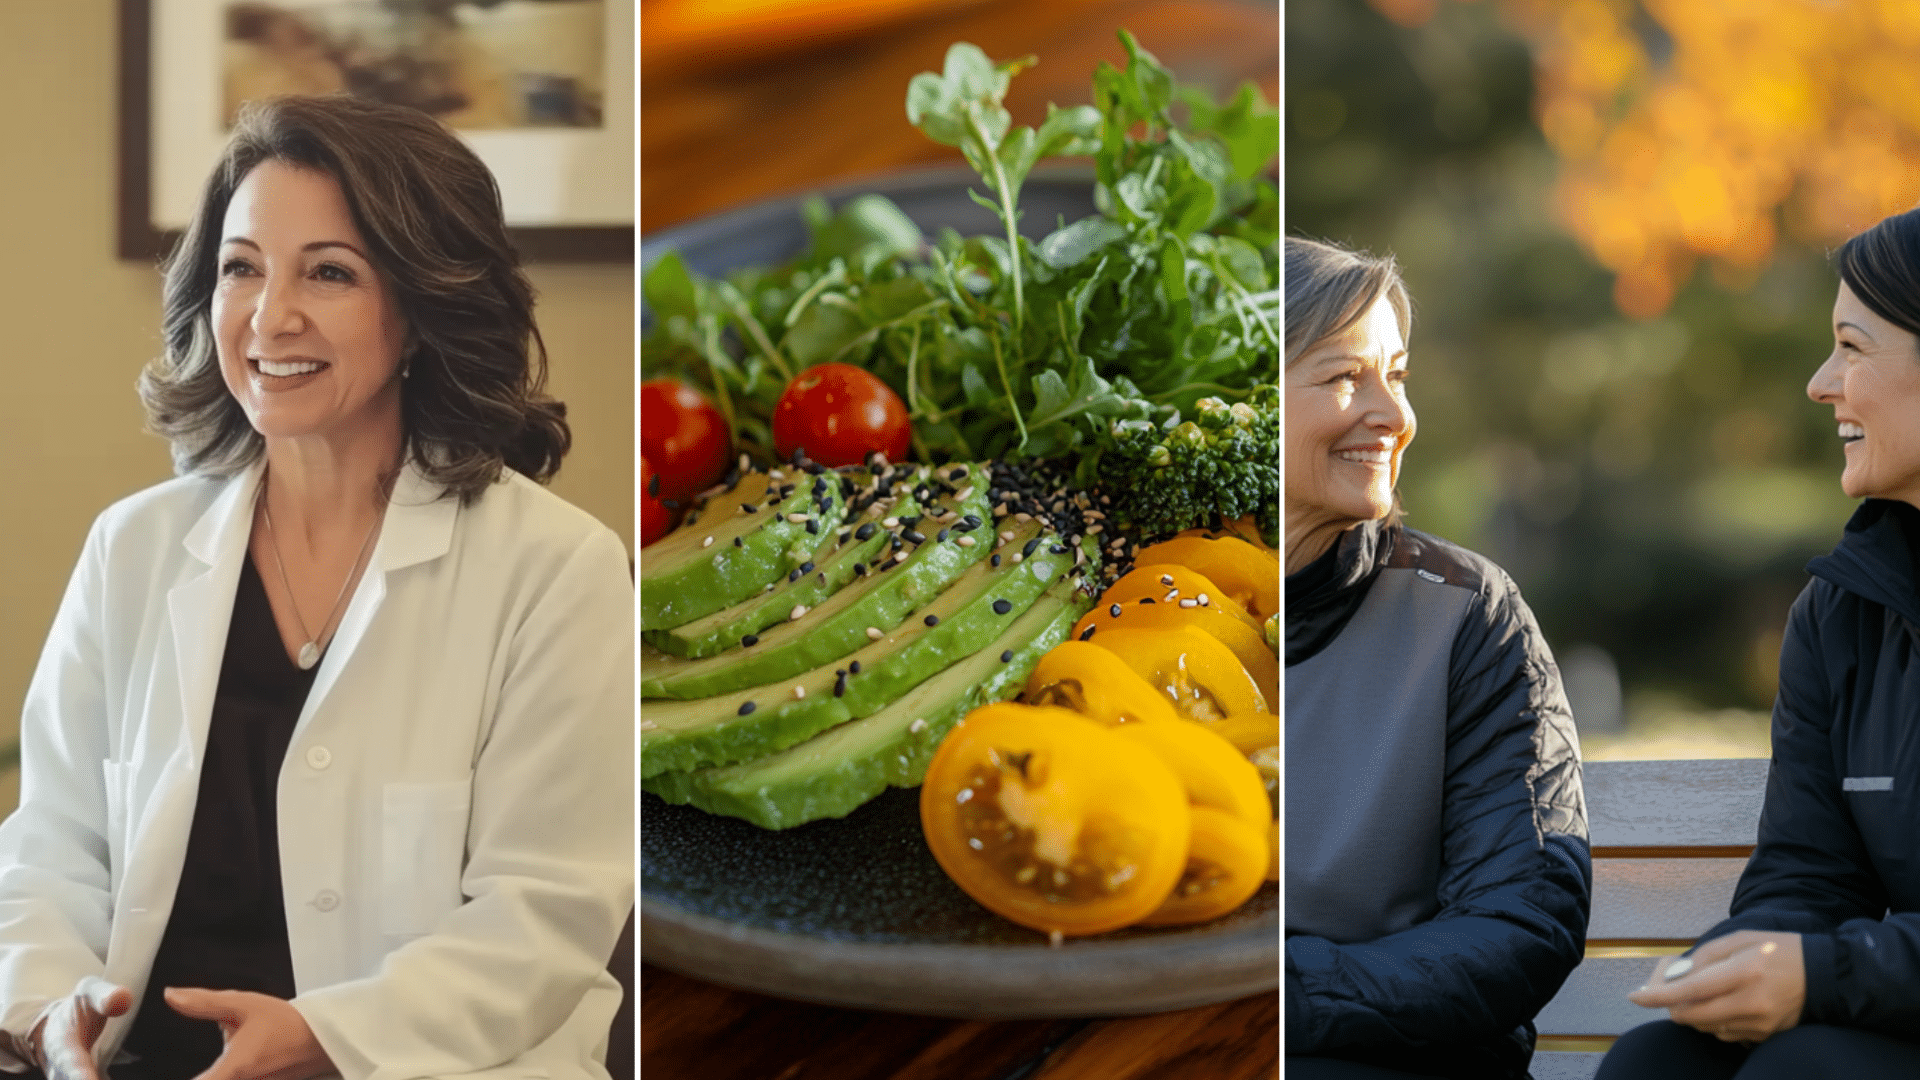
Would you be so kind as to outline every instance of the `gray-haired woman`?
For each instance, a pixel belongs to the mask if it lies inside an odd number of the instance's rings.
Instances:
[[[245,111],[166,274],[165,347],[139,384],[152,427],[170,440],[181,477],[115,504],[93,526],[25,702],[21,805],[0,832],[0,1064],[71,1078],[273,1077],[471,1074],[596,1076],[620,988],[604,968],[631,903],[632,600],[624,547],[610,530],[543,489],[569,446],[563,407],[540,392],[546,360],[532,321],[532,292],[505,234],[497,188],[483,163],[424,114],[344,97],[276,99]]]
[[[1591,870],[1575,734],[1551,654],[1511,579],[1486,559],[1397,522],[1395,491],[1401,460],[1416,427],[1407,388],[1410,303],[1393,262],[1318,242],[1286,241],[1286,960],[1287,1073],[1291,1077],[1525,1077],[1533,1046],[1532,1019],[1582,958]]]

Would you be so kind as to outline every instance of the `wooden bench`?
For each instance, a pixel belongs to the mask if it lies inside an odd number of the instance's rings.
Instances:
[[[1754,846],[1768,769],[1766,759],[1589,762],[1583,770],[1595,875],[1586,958],[1535,1021],[1540,1036],[1531,1068],[1533,1080],[1585,1080],[1593,1075],[1606,1048],[1628,1029],[1665,1016],[1665,1011],[1639,1008],[1625,995],[1642,984],[1656,956],[1682,952],[1726,915],[1736,882]]]

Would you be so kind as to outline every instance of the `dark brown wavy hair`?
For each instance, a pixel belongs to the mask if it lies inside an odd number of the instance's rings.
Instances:
[[[534,291],[507,236],[499,188],[489,170],[467,146],[425,113],[345,95],[284,97],[246,104],[189,226],[164,266],[163,354],[148,364],[138,383],[150,429],[169,440],[178,472],[220,476],[241,472],[259,458],[265,445],[222,380],[210,319],[221,226],[236,188],[255,167],[271,160],[336,180],[377,269],[389,283],[410,332],[401,402],[406,452],[422,473],[467,503],[499,478],[505,466],[544,483],[557,471],[571,441],[564,404],[544,394],[548,355],[533,318]]]

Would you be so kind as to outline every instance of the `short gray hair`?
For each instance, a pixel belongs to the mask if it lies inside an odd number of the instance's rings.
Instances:
[[[1403,340],[1410,334],[1411,300],[1392,255],[1376,256],[1330,242],[1288,236],[1285,243],[1285,363],[1289,367],[1318,344],[1354,326],[1383,294],[1396,315]]]

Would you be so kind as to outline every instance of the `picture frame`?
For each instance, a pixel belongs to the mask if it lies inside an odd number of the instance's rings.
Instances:
[[[178,238],[225,141],[220,112],[222,17],[230,0],[119,0],[117,250],[122,260],[153,261],[165,256]],[[510,237],[529,262],[630,263],[634,257],[634,0],[606,0],[604,35],[605,58],[603,107],[598,127],[547,127],[458,132],[493,171],[500,184]]]

